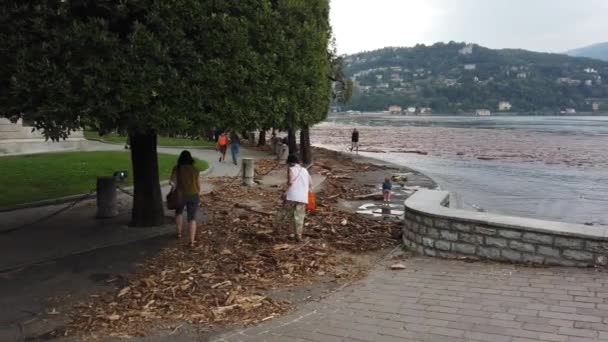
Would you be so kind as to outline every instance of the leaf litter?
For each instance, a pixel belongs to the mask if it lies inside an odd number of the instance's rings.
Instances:
[[[343,266],[349,262],[343,252],[360,253],[376,251],[396,245],[400,229],[398,222],[380,220],[339,210],[334,204],[339,198],[347,199],[363,192],[347,175],[382,168],[371,164],[356,163],[346,158],[340,158],[324,150],[316,150],[317,160],[311,171],[328,177],[321,192],[317,196],[317,210],[307,214],[303,243],[297,243],[290,238],[291,231],[282,213],[281,189],[261,187],[243,187],[238,179],[224,178],[209,178],[214,189],[221,189],[201,197],[201,205],[208,218],[199,226],[198,246],[190,249],[183,242],[167,248],[138,268],[135,274],[115,290],[90,297],[88,301],[76,303],[70,315],[72,319],[65,333],[93,339],[97,336],[144,336],[150,329],[164,326],[172,329],[180,324],[203,324],[210,328],[235,324],[253,324],[279,316],[293,309],[294,305],[287,301],[274,299],[264,294],[273,289],[293,287],[314,282],[332,276],[337,280],[344,281],[361,276],[360,272],[345,272]],[[256,160],[256,176],[260,177],[278,168],[286,168],[273,159]],[[243,203],[255,203],[255,207],[244,206]],[[340,177],[333,177],[335,170],[339,170]]]

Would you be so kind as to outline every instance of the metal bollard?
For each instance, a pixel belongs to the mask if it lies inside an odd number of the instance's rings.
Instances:
[[[279,160],[285,163],[289,154],[289,146],[286,144],[282,144],[280,148]]]
[[[245,185],[249,186],[253,186],[254,184],[254,176],[255,172],[254,165],[254,159],[250,158],[243,158],[242,161],[242,183]]]
[[[97,211],[96,218],[109,218],[114,217],[118,215],[117,204],[117,196],[116,181],[115,177],[97,177]]]

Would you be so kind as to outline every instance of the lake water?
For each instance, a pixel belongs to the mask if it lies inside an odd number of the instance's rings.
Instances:
[[[569,222],[608,225],[608,117],[407,117],[370,114],[366,115],[332,117],[312,130],[312,141],[317,145],[345,151],[350,144],[350,132],[355,126],[360,130],[362,155],[384,160],[413,168],[430,176],[444,189],[452,192],[452,207]]]

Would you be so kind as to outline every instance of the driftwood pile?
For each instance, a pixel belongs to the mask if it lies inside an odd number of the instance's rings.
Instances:
[[[153,328],[170,328],[188,323],[203,324],[207,326],[225,325],[233,323],[252,324],[280,315],[291,309],[293,304],[283,301],[276,301],[266,295],[269,289],[291,287],[330,277],[341,280],[348,279],[349,274],[337,268],[348,262],[339,251],[362,252],[372,251],[396,245],[397,224],[343,212],[331,205],[335,199],[350,197],[350,185],[343,189],[341,182],[351,182],[348,176],[354,172],[372,169],[377,166],[359,164],[333,158],[323,158],[315,170],[323,169],[329,176],[329,184],[317,198],[318,210],[308,214],[304,235],[305,241],[298,244],[289,237],[292,232],[280,214],[281,202],[279,188],[243,187],[239,181],[224,178],[211,179],[215,191],[201,198],[206,218],[199,228],[199,245],[190,250],[184,240],[163,250],[158,256],[142,265],[130,279],[115,281],[116,290],[91,296],[90,300],[77,304],[71,314],[72,321],[66,333],[88,338],[108,336],[126,337],[144,335]],[[256,161],[260,176],[278,167],[276,161]]]

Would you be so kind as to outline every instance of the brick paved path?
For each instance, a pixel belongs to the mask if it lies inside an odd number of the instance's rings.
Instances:
[[[608,341],[608,272],[589,269],[547,268],[531,268],[518,266],[441,260],[418,257],[405,262],[407,269],[402,271],[387,270],[388,262],[380,266],[366,279],[317,302],[310,303],[293,314],[267,322],[255,327],[217,337],[213,341],[318,341],[322,342],[345,341],[478,341],[507,342],[555,341],[573,342]]]

